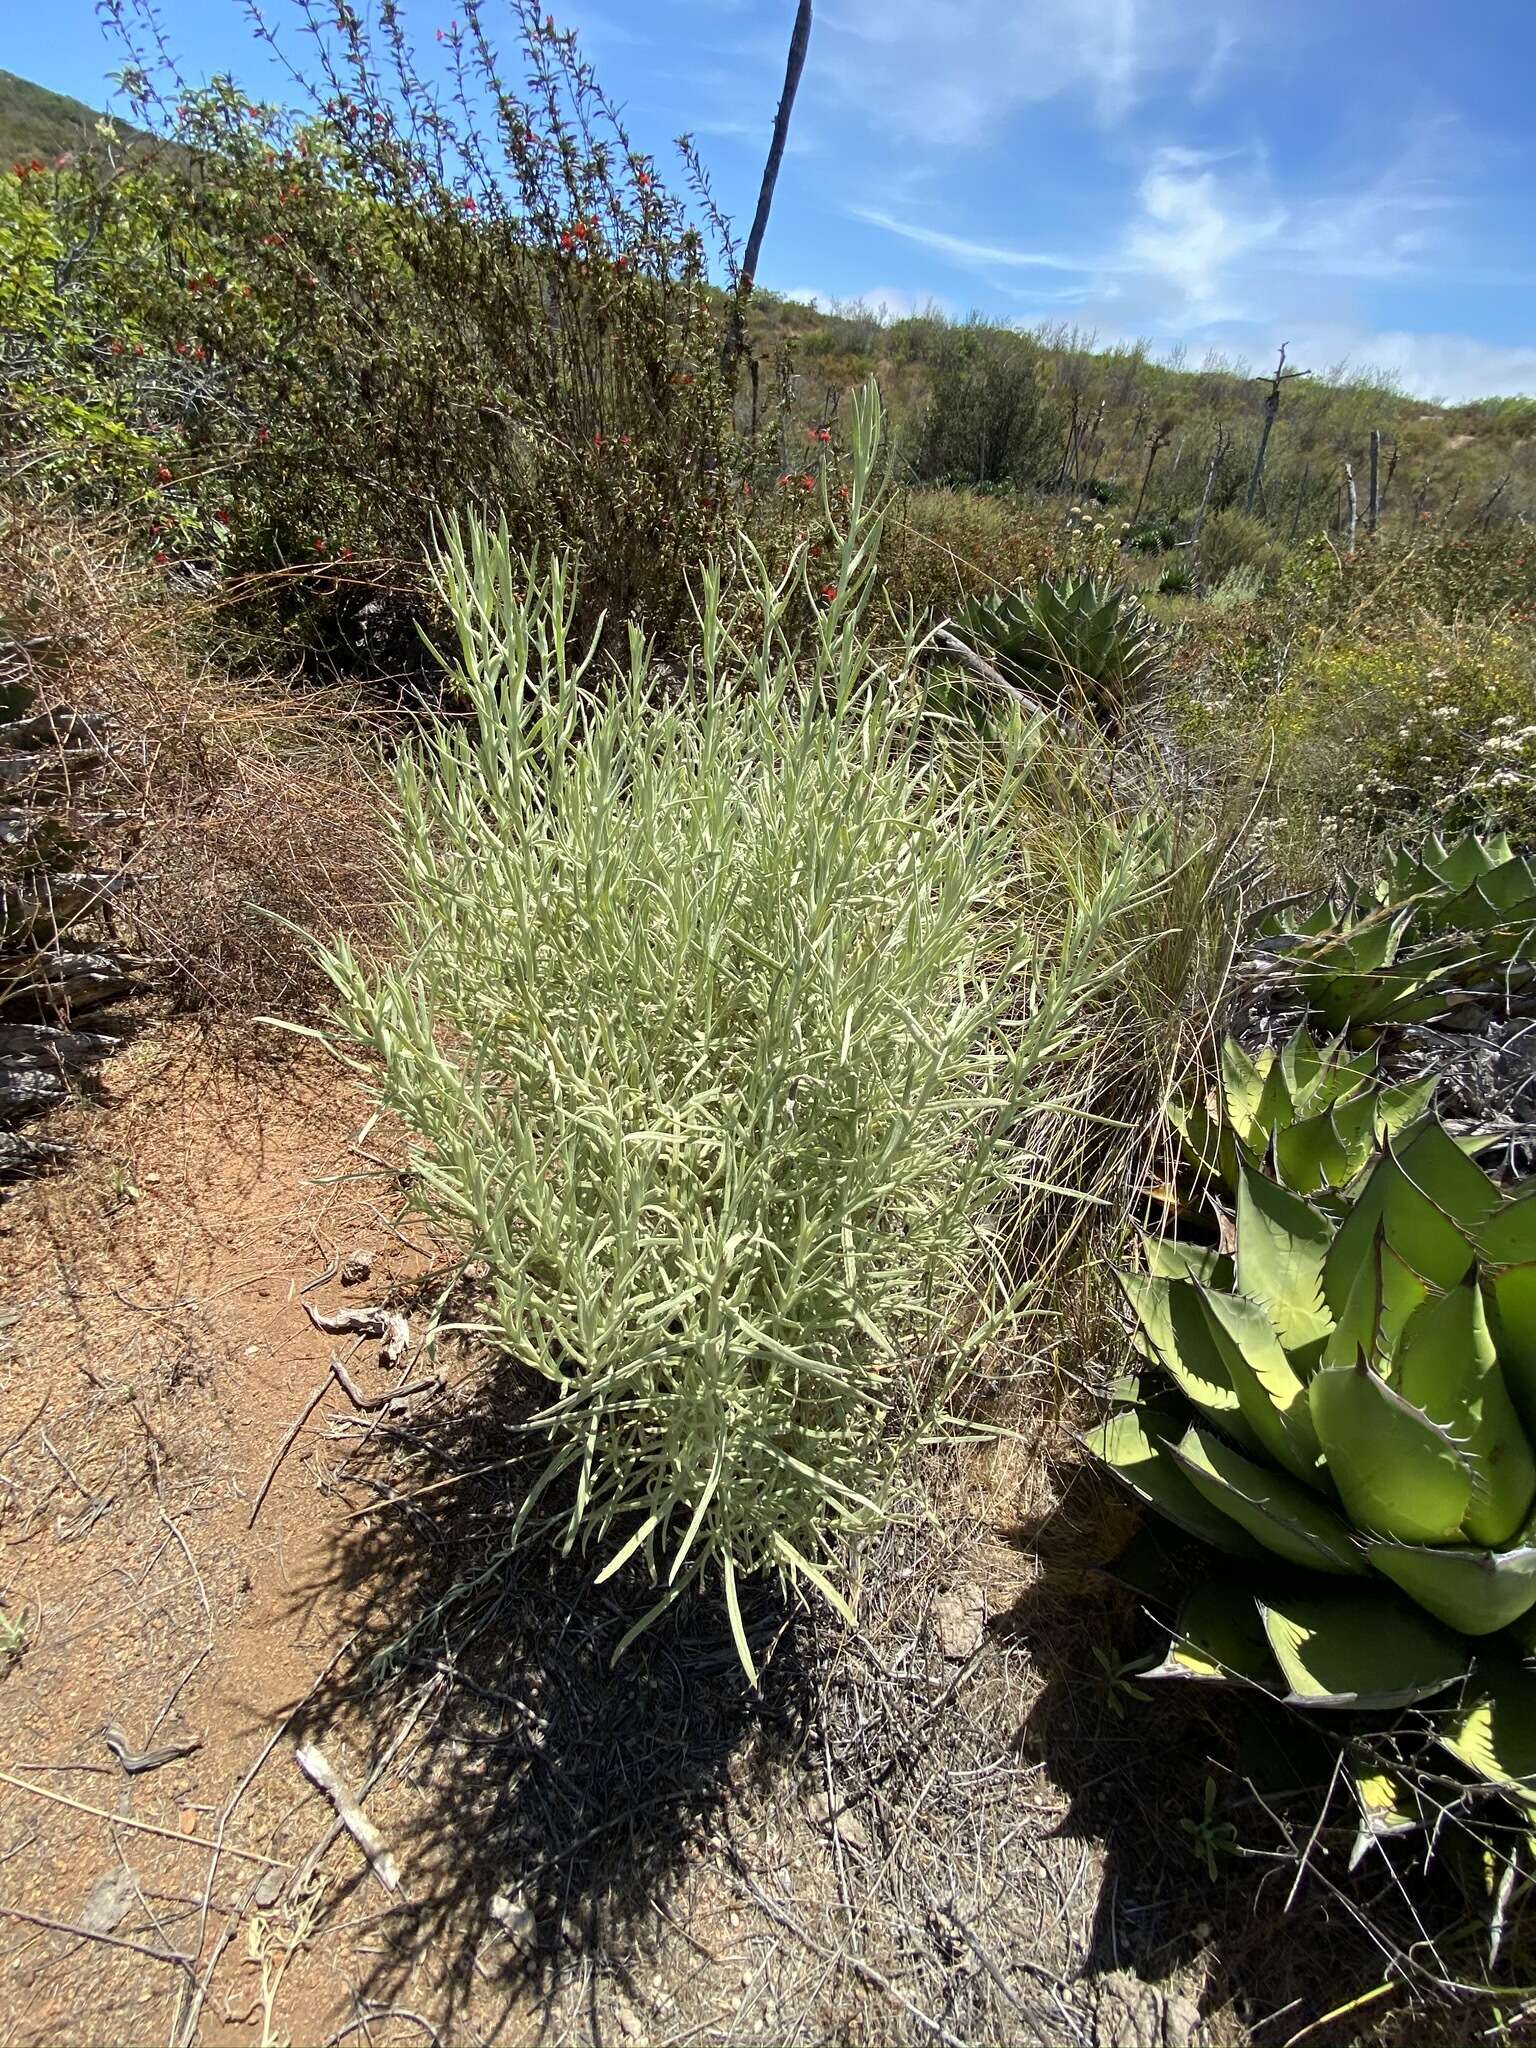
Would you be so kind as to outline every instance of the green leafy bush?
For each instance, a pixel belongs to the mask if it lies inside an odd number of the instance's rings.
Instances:
[[[661,1591],[653,1614],[704,1573],[722,1579],[743,1664],[752,1669],[735,1587],[741,1574],[771,1569],[833,1597],[849,1542],[879,1525],[896,1463],[989,1335],[1003,1200],[1032,1171],[1009,1128],[1045,1102],[1053,1130],[1070,1125],[1070,1088],[1057,1072],[1082,1033],[1081,1004],[1121,965],[1095,945],[1139,888],[1124,855],[1109,859],[1051,946],[1031,939],[1014,894],[1015,817],[1032,750],[1022,743],[947,760],[868,637],[878,516],[869,505],[876,435],[872,393],[859,410],[847,522],[835,568],[812,571],[803,549],[781,583],[758,561],[748,617],[735,616],[713,567],[704,576],[690,688],[661,702],[646,642],[632,633],[628,678],[611,678],[571,637],[576,594],[563,564],[534,572],[500,531],[471,523],[448,540],[437,565],[470,723],[444,726],[398,767],[394,960],[374,968],[340,945],[329,957],[345,1031],[369,1057],[362,1071],[410,1130],[419,1202],[490,1267],[496,1342],[550,1397],[537,1422],[551,1448],[523,1517],[561,1481],[565,1541],[599,1549],[604,1574],[638,1556]],[[792,623],[812,598],[816,616],[802,641]]]
[[[235,572],[262,572],[268,597],[307,614],[308,637],[385,636],[398,601],[404,646],[414,646],[420,559],[436,513],[472,503],[496,506],[521,548],[578,547],[585,558],[584,603],[667,631],[687,616],[686,573],[756,510],[779,517],[773,492],[751,496],[752,463],[734,421],[729,296],[709,286],[704,234],[636,148],[568,36],[520,0],[514,10],[524,82],[510,85],[472,7],[446,36],[442,57],[459,97],[435,95],[392,13],[374,32],[349,8],[320,37],[329,73],[302,114],[250,102],[230,79],[191,91],[146,59],[127,74],[135,110],[173,145],[114,164],[92,157],[5,198],[26,219],[0,232],[21,240],[36,328],[56,330],[60,305],[78,312],[71,360],[113,380],[102,433],[134,432],[132,490],[147,547]],[[15,400],[9,438],[55,451],[77,393],[44,363]],[[92,488],[94,448],[84,447],[72,473],[54,479]]]
[[[1206,589],[1217,587],[1234,569],[1256,570],[1262,585],[1280,570],[1285,558],[1284,543],[1265,522],[1234,507],[1212,512],[1203,522],[1197,547],[1201,580]]]

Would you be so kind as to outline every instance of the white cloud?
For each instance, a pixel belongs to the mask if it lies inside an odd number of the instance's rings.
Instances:
[[[1188,0],[1175,11],[1146,0],[949,0],[836,0],[818,24],[819,43],[813,46],[813,76],[840,98],[858,106],[880,130],[920,138],[927,148],[978,145],[987,141],[998,122],[1031,105],[1071,93],[1087,98],[1100,125],[1113,126],[1155,84],[1186,73],[1193,89],[1210,70],[1212,45],[1221,44],[1223,66],[1230,62],[1240,39],[1235,17],[1246,12],[1245,0]]]
[[[898,218],[874,208],[853,204],[847,210],[852,217],[881,228],[918,245],[938,251],[966,267],[1041,268],[1060,271],[1081,272],[1095,268],[1093,261],[1015,248],[1005,245],[979,242]]]
[[[1490,343],[1465,335],[1400,330],[1383,331],[1324,325],[1296,330],[1290,358],[1302,366],[1346,363],[1359,372],[1391,373],[1412,395],[1454,403],[1487,396],[1536,395],[1536,345]]]
[[[1233,196],[1230,167],[1219,177],[1213,165],[1222,160],[1183,150],[1162,149],[1142,177],[1138,198],[1140,210],[1125,234],[1119,266],[1166,287],[1182,299],[1186,316],[1200,322],[1236,315],[1238,308],[1222,305],[1228,274],[1246,259],[1277,242],[1288,222],[1284,208],[1274,204],[1248,205]]]

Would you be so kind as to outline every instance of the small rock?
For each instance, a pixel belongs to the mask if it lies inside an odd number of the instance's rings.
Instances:
[[[342,1262],[339,1275],[340,1282],[343,1287],[357,1286],[365,1282],[372,1276],[373,1264],[371,1251],[360,1248],[349,1254]]]
[[[618,2007],[616,2016],[619,2029],[626,2039],[637,2040],[643,2038],[644,2028],[642,2020],[628,2004],[621,2003]]]
[[[137,1898],[137,1877],[129,1866],[118,1866],[101,1874],[92,1885],[80,1914],[80,1925],[95,1934],[109,1934],[116,1930]]]
[[[1201,2021],[1197,2005],[1185,1995],[1142,1980],[1129,1971],[1119,1970],[1100,1977],[1095,1988],[1093,2015],[1093,2048],[1191,2048]]]
[[[537,1919],[533,1911],[518,1898],[496,1893],[488,1902],[488,1912],[513,1942],[523,1946],[533,1946],[537,1936]]]
[[[835,1816],[832,1823],[834,1832],[846,1845],[858,1850],[866,1850],[869,1846],[869,1836],[863,1821],[854,1813],[845,1808]]]
[[[983,1589],[974,1583],[966,1583],[947,1590],[934,1602],[933,1616],[940,1646],[945,1657],[953,1661],[961,1661],[973,1654],[982,1641],[987,1615],[986,1599]]]
[[[1448,1005],[1440,1021],[1443,1029],[1458,1032],[1479,1032],[1488,1023],[1490,1012],[1481,1004],[1472,1000],[1461,1000]]]

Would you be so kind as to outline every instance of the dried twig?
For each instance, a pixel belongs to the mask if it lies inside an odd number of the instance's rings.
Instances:
[[[311,1415],[329,1390],[333,1380],[328,1376],[319,1382],[301,1411],[285,1435],[276,1455],[259,1488],[248,1517],[248,1529],[253,1527],[268,1493],[289,1451]]]
[[[379,1881],[390,1892],[398,1891],[401,1881],[398,1866],[378,1830],[363,1812],[355,1797],[325,1755],[313,1744],[303,1744],[295,1750],[295,1760],[305,1775],[331,1799],[342,1823],[362,1850]]]
[[[0,1902],[0,1915],[27,1922],[45,1929],[127,1950],[156,1961],[168,1963],[190,1970],[192,1958],[181,1952],[160,1949],[114,1934],[91,1929],[79,1924],[55,1919]]]
[[[240,1859],[259,1863],[273,1869],[286,1870],[289,1866],[285,1861],[262,1853],[215,1842],[202,1836],[184,1834],[179,1830],[113,1813],[41,1787],[11,1773],[0,1771],[0,1781],[44,1799],[123,1827],[193,1846],[211,1849],[223,1847],[225,1853]]]

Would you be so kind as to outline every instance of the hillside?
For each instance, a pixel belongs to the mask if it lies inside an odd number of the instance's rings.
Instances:
[[[877,377],[893,420],[904,467],[911,481],[1092,497],[1165,520],[1189,519],[1209,487],[1208,511],[1245,506],[1268,380],[1213,356],[1197,369],[1155,359],[1145,346],[1098,348],[1092,333],[1063,328],[1028,333],[976,319],[957,323],[931,313],[886,323],[859,307],[829,312],[759,291],[753,306],[754,345],[766,360],[789,346],[798,369],[793,400],[800,424],[824,421],[870,374]],[[1380,433],[1381,522],[1405,525],[1424,513],[1473,521],[1536,513],[1536,399],[1511,398],[1440,407],[1351,368],[1294,361],[1288,367],[1309,373],[1287,380],[1256,511],[1279,540],[1304,531],[1348,528],[1347,469],[1355,475],[1359,516],[1366,517],[1370,432]],[[81,102],[0,70],[0,162],[53,157],[81,146],[101,116]]]
[[[828,410],[872,373],[878,378],[918,481],[1060,491],[1136,506],[1146,479],[1144,514],[1175,519],[1193,514],[1214,460],[1210,510],[1244,504],[1271,379],[1212,355],[1199,369],[1155,359],[1147,346],[1098,348],[1092,334],[1064,328],[1026,333],[975,319],[959,324],[930,313],[887,323],[860,309],[831,312],[762,294],[756,311],[761,347],[793,344],[807,401]],[[1286,368],[1310,373],[1286,380],[1256,509],[1278,536],[1342,525],[1347,518],[1346,463],[1355,473],[1360,520],[1365,518],[1371,431],[1379,432],[1382,524],[1405,524],[1421,513],[1478,521],[1536,512],[1536,399],[1494,398],[1446,407],[1408,394],[1384,378],[1291,357]]]
[[[88,141],[102,115],[79,100],[52,91],[0,69],[0,162],[8,163],[37,157],[48,159],[79,148]]]

